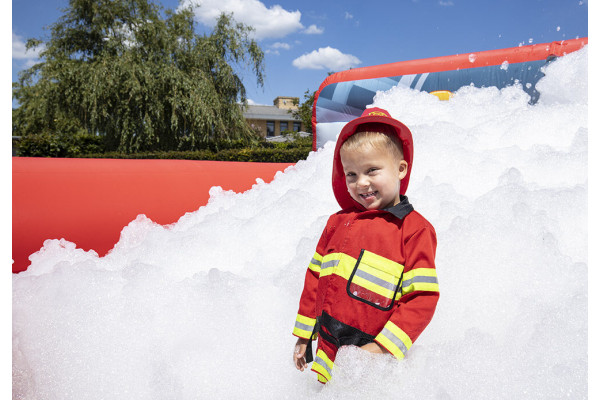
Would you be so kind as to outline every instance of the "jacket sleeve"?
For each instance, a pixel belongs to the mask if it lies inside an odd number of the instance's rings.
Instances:
[[[404,242],[406,258],[401,287],[401,295],[396,308],[380,333],[376,336],[375,341],[385,348],[397,358],[402,359],[415,341],[432,319],[439,296],[439,289],[434,260],[437,242],[434,229],[429,225],[419,230]]]
[[[293,331],[293,335],[302,338],[309,339],[316,323],[316,302],[318,282],[321,270],[321,265],[326,246],[328,239],[328,234],[329,220],[326,226],[322,233],[315,252],[309,264],[306,272],[304,285],[299,304],[299,308],[295,324]]]

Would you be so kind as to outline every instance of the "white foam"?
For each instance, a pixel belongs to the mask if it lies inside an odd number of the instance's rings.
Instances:
[[[213,187],[209,204],[170,226],[161,226],[141,216],[124,228],[118,245],[104,258],[63,241],[47,241],[27,271],[13,276],[13,398],[34,399],[63,399],[330,398],[353,399],[407,397],[422,398],[516,398],[584,398],[587,391],[587,53],[586,49],[554,61],[536,88],[542,93],[538,105],[529,105],[527,95],[519,85],[503,89],[464,87],[447,103],[427,94],[400,88],[377,94],[374,105],[387,109],[412,129],[415,145],[415,163],[408,194],[411,203],[436,226],[438,237],[437,267],[442,295],[434,319],[402,362],[346,347],[340,351],[333,380],[323,388],[312,374],[297,372],[291,362],[294,339],[291,335],[304,274],[328,215],[338,210],[330,185],[333,143],[280,174],[269,184],[260,181],[249,191],[237,194]]]

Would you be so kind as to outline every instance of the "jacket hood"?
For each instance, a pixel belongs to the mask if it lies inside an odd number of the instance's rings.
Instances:
[[[412,168],[413,156],[413,144],[412,135],[409,129],[401,122],[391,117],[388,111],[375,107],[366,109],[359,118],[356,118],[345,125],[341,131],[337,140],[334,154],[332,180],[332,185],[335,197],[342,209],[351,208],[364,208],[352,198],[347,190],[345,176],[340,156],[340,148],[345,141],[356,132],[358,127],[363,124],[370,123],[379,123],[387,125],[393,129],[402,144],[403,148],[404,158],[408,165],[406,176],[402,180],[400,185],[399,194],[404,195],[407,189]]]

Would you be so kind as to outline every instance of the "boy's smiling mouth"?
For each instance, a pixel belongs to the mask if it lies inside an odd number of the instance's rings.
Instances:
[[[360,197],[366,200],[372,198],[374,198],[376,195],[377,191],[372,191],[374,192],[363,193],[359,194]]]

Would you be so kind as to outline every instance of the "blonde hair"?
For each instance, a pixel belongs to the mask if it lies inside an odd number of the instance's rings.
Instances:
[[[387,151],[398,161],[404,160],[403,148],[401,142],[397,136],[395,130],[388,125],[375,123],[361,124],[356,128],[356,133],[352,135],[342,144],[341,149],[348,151],[357,151],[361,149],[365,146],[382,150]]]

